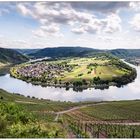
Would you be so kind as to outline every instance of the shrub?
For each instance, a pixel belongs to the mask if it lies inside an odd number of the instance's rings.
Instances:
[[[3,96],[1,96],[0,99],[3,100]]]
[[[75,81],[72,83],[74,84],[72,85],[77,87],[78,86],[82,86],[83,84],[83,82],[81,81]]]
[[[82,76],[83,74],[84,73],[80,73],[79,75],[78,73],[78,77]]]

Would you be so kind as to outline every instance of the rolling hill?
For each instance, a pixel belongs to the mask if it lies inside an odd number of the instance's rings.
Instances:
[[[41,49],[33,53],[27,54],[30,56],[37,58],[49,57],[53,58],[60,57],[76,57],[85,56],[91,53],[92,51],[92,53],[103,52],[103,50],[94,49],[90,48],[82,47],[57,47],[53,48],[47,48]]]
[[[41,49],[13,49],[24,55],[28,55],[29,54],[34,53],[40,50]]]
[[[140,58],[140,49],[121,49],[105,50],[95,49],[83,47],[79,47],[80,46],[76,47],[62,47],[46,48],[33,51],[32,49],[31,53],[28,53],[27,55],[34,58],[38,58],[49,57],[53,58],[64,57],[80,57],[89,56],[93,56],[97,54],[104,53],[111,54],[120,58],[123,58],[136,57]]]
[[[108,51],[110,53],[113,55],[114,55],[120,58],[124,58],[135,57],[139,57],[140,59],[140,49],[116,49]]]
[[[19,63],[24,62],[28,60],[28,58],[22,54],[12,49],[10,49],[0,48],[0,62],[3,63]]]

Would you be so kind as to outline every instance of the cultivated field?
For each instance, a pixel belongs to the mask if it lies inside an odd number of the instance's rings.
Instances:
[[[0,112],[1,115],[0,120],[4,123],[1,123],[0,128],[1,129],[0,133],[0,137],[29,137],[35,138],[39,137],[62,138],[95,138],[140,138],[140,113],[139,109],[140,105],[140,100],[132,101],[128,101],[106,102],[81,102],[77,103],[65,102],[56,102],[42,99],[42,100],[37,99],[33,97],[25,97],[21,95],[15,94],[11,94],[3,90],[0,90],[0,107],[1,105]],[[3,116],[2,114],[6,114]],[[8,119],[10,116],[10,120]],[[6,121],[2,121],[3,119]]]

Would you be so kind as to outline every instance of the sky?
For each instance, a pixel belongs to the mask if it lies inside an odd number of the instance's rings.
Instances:
[[[33,48],[42,48],[64,46],[77,46],[94,48],[99,49],[114,49],[119,48],[136,49],[140,49],[140,2],[123,2],[119,1],[107,2],[108,1],[102,2],[98,1],[98,2],[89,1],[83,2],[78,1],[72,2],[54,2],[48,1],[50,2],[0,2],[0,47],[7,48],[26,48],[24,49]]]

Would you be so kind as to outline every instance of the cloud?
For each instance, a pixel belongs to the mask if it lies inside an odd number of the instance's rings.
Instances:
[[[140,9],[140,2],[130,2],[129,5],[130,8],[135,11],[139,11]]]
[[[72,32],[77,34],[81,34],[85,33],[85,31],[83,27],[78,27],[80,28],[74,28],[71,30]]]
[[[139,14],[135,14],[135,15],[131,21],[130,23],[133,29],[136,31],[140,32],[140,14],[138,13]]]
[[[56,24],[52,24],[47,26],[44,25],[40,27],[43,31],[51,33],[54,33],[59,32],[59,26]]]
[[[108,1],[104,2],[98,2],[94,1],[96,2],[88,1],[90,2],[70,2],[71,6],[76,9],[80,10],[95,11],[103,13],[114,13],[120,9],[123,8],[128,8],[129,6],[129,2],[106,2]]]
[[[120,31],[121,27],[120,22],[121,21],[118,15],[116,14],[109,14],[111,15],[106,17],[108,18],[100,19],[96,18],[96,16],[89,10],[95,11],[99,11],[104,12],[105,8],[106,9],[108,10],[106,12],[115,12],[118,8],[125,7],[129,4],[128,3],[118,2],[89,2],[42,2],[30,3],[26,2],[24,3],[19,3],[17,4],[17,8],[20,13],[25,16],[30,16],[35,19],[39,21],[40,25],[40,28],[35,31],[33,31],[34,34],[38,36],[45,37],[47,33],[48,34],[54,35],[58,34],[60,35],[62,25],[66,25],[70,26],[72,32],[77,34],[88,33],[92,34],[99,33],[102,29],[106,32],[109,33],[113,33],[119,31]]]
[[[62,37],[63,37],[63,34],[59,32],[59,28],[58,27],[54,27],[51,25],[50,27],[46,26],[42,26],[38,29],[37,30],[33,30],[32,33],[37,37],[44,37],[44,38],[48,36]]]
[[[17,9],[22,15],[27,16],[32,14],[31,9],[29,9],[30,5],[29,3],[21,3],[17,4]]]
[[[80,26],[73,29],[72,28],[72,32],[79,34],[85,33],[89,33],[93,34],[98,33],[109,33],[111,34],[116,32],[121,31],[121,21],[120,17],[116,14],[112,14],[108,16],[106,17],[108,18],[101,19],[93,18],[87,23],[80,25]]]
[[[104,21],[106,24],[106,26],[104,30],[106,33],[113,33],[119,31],[121,31],[121,18],[116,14],[112,14],[108,16]]]

